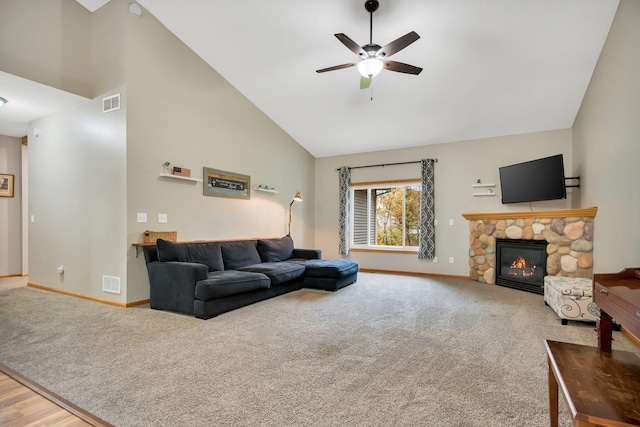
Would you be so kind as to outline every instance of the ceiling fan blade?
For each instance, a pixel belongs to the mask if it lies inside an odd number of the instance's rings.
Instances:
[[[398,72],[416,75],[420,74],[422,68],[407,64],[399,62],[389,60],[384,62],[384,68],[388,70]]]
[[[355,42],[343,33],[334,34],[346,47],[356,54],[362,57],[366,57],[368,56],[365,50]]]
[[[342,69],[352,67],[356,65],[356,63],[346,63],[348,64],[343,64],[330,67],[322,69],[316,70],[317,73],[321,73],[330,71]]]
[[[403,49],[420,38],[420,37],[416,32],[412,31],[386,45],[379,49],[376,53],[376,57],[381,58],[388,57],[394,54]]]
[[[371,84],[372,78],[368,77],[361,76],[360,83],[360,89],[365,89],[369,88]]]

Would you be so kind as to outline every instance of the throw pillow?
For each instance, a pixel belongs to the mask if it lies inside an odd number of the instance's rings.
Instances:
[[[258,240],[257,247],[258,251],[263,262],[275,262],[284,261],[292,257],[294,246],[293,240],[290,236],[286,236],[279,239],[274,239]]]
[[[157,239],[156,244],[158,256],[159,261],[166,262],[172,261],[183,262],[189,262],[189,256],[188,251],[186,246],[182,244],[178,244],[161,239]]]

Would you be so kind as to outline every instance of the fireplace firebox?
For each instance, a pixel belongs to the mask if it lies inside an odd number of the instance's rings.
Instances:
[[[543,240],[507,239],[496,239],[496,277],[495,284],[538,294],[543,294],[544,278],[546,274],[546,262],[547,256],[546,252],[547,242]]]

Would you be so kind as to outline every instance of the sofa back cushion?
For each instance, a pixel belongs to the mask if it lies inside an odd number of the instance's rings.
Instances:
[[[255,264],[258,264],[262,262],[259,254],[257,250],[257,242],[253,240],[242,240],[244,241],[222,242],[221,244],[222,256],[225,270],[236,270],[242,267]]]
[[[288,260],[292,255],[294,247],[294,244],[291,236],[286,236],[279,239],[272,239],[258,240],[257,247],[260,257],[263,262],[276,262]]]
[[[207,265],[209,271],[224,271],[224,266],[220,244],[219,242],[203,242],[201,243],[194,243],[186,244],[191,262],[199,263]]]
[[[185,262],[198,263],[207,265],[209,271],[220,271],[224,270],[224,265],[221,252],[220,243],[214,242],[205,242],[182,244],[174,243],[161,239],[157,239],[156,244],[159,261],[164,262],[172,261],[179,262]]]
[[[186,246],[182,244],[178,244],[167,241],[163,239],[157,239],[156,244],[158,256],[159,261],[164,262],[169,262],[173,261],[178,262],[189,262],[188,257],[189,259],[188,252]]]

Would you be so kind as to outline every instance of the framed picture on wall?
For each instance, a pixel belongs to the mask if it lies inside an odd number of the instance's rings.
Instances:
[[[14,197],[14,175],[10,174],[0,174],[0,197]]]
[[[227,197],[231,198],[250,199],[250,176],[204,167],[203,174],[203,194],[206,196]]]

